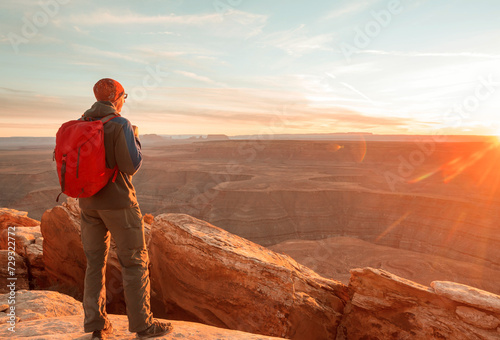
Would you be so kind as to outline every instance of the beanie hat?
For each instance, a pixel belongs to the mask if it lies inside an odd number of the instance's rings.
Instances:
[[[124,89],[120,83],[112,79],[108,78],[103,78],[95,84],[93,89],[95,96],[98,101],[107,101],[114,102],[121,97],[120,96],[124,94]]]

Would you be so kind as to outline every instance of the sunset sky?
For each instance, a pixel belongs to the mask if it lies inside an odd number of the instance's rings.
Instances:
[[[44,0],[3,0],[0,5],[0,137],[17,136],[53,136],[64,121],[77,118],[94,103],[92,87],[99,78],[110,77],[122,83],[129,95],[123,113],[142,133],[173,134],[202,134],[221,133],[229,135],[251,134],[365,132],[384,134],[500,134],[500,1],[496,0],[400,0],[369,0],[363,1],[329,0],[308,1],[296,0],[156,0],[134,1]]]

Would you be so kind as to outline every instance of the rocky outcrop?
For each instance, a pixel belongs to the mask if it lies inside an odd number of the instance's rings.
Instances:
[[[155,291],[156,297],[167,308],[180,308],[207,324],[250,332],[293,339],[331,339],[335,337],[338,324],[348,297],[346,287],[339,282],[324,278],[285,255],[281,255],[188,215],[178,214],[165,214],[156,217],[152,229],[152,235],[150,243],[151,271],[152,286]]]
[[[16,289],[41,288],[45,288],[47,283],[42,256],[42,248],[43,238],[41,234],[39,226],[40,222],[28,217],[28,213],[12,209],[0,208],[0,263],[7,264],[0,269],[0,293],[5,293],[10,290],[6,285],[12,278],[16,278]]]
[[[41,224],[41,231],[44,238],[43,249],[43,260],[47,274],[52,285],[59,291],[63,292],[80,299],[82,298],[84,274],[86,266],[86,261],[81,242],[80,235],[80,219],[79,214],[71,200],[67,200],[69,201],[61,206],[57,206],[45,212],[42,217]]]
[[[0,250],[0,262],[2,265],[0,268],[0,294],[8,293],[12,290],[21,289],[29,289],[29,273],[24,258],[16,253],[12,253],[11,251],[7,250]],[[16,280],[11,280],[14,278]]]
[[[347,287],[338,282],[326,279],[284,255],[280,255],[209,224],[186,215],[171,214],[156,217],[152,226],[149,245],[151,268],[152,298],[158,314],[198,321],[211,325],[273,336],[281,336],[297,339],[321,339],[334,336],[347,298]],[[42,232],[44,236],[44,260],[47,272],[59,289],[80,298],[83,290],[85,259],[80,240],[79,217],[74,212],[74,206],[70,203],[64,206],[56,207],[46,212],[42,219]],[[107,308],[109,312],[123,306],[121,286],[112,276],[107,276]],[[109,254],[107,270],[120,270],[109,262],[114,257]],[[61,239],[68,245],[61,246]]]
[[[73,298],[55,291],[27,290],[17,290],[15,296],[8,294],[0,295],[0,306],[9,307],[8,309],[0,310],[0,324],[5,322],[6,315],[2,315],[1,313],[10,313],[10,306],[14,307],[16,322],[26,322],[32,320],[77,315],[83,316],[83,308],[81,303]],[[9,303],[10,300],[16,303]]]
[[[250,334],[183,322],[174,322],[177,331],[171,337],[195,339],[268,339],[272,336],[294,339],[327,339],[348,340],[377,339],[500,339],[500,296],[462,284],[445,281],[434,281],[427,286],[402,278],[383,270],[368,268],[351,270],[349,287],[321,276],[285,255],[281,255],[198,219],[182,214],[166,214],[155,217],[145,215],[146,227],[151,263],[152,301],[155,306],[155,315],[170,315],[183,320],[194,320],[213,326],[264,335]],[[36,229],[16,226],[16,230],[26,228],[20,235],[18,243],[25,257],[15,253],[16,271],[16,290],[0,296],[0,323],[15,322],[18,326],[15,336],[42,339],[82,339],[81,303],[53,292],[41,292],[20,290],[32,285],[32,267],[44,265],[52,280],[53,288],[68,290],[76,296],[81,295],[85,265],[85,258],[81,247],[79,209],[74,199],[43,214],[41,231],[45,238],[37,237]],[[108,313],[115,308],[120,314],[125,312],[118,280],[108,273]],[[110,315],[120,339],[130,339],[135,336],[127,331],[127,322],[124,316]],[[120,271],[115,255],[110,255],[108,269]],[[8,250],[1,250],[0,257],[2,263],[10,261]],[[1,285],[7,287],[8,272],[0,272]],[[16,316],[10,315],[12,305],[8,299],[16,298]],[[43,239],[44,264],[40,264],[40,243]],[[0,336],[9,335],[7,324]],[[16,216],[3,219],[15,220]]]
[[[1,232],[0,237],[0,249],[8,249],[8,241],[15,241],[15,247],[16,251],[20,256],[26,257],[28,253],[33,253],[33,249],[28,249],[30,245],[35,244],[38,238],[38,244],[43,243],[43,239],[39,239],[42,237],[39,225],[32,227],[25,227],[17,225],[14,230],[9,233],[9,229],[5,229]],[[11,236],[11,239],[8,237]]]
[[[40,291],[19,291],[16,296],[15,323],[7,323],[10,319],[7,301],[6,295],[0,295],[0,338],[26,338],[44,340],[50,340],[59,339],[63,340],[74,339],[88,339],[90,335],[83,332],[83,312],[81,303],[70,297],[56,292]],[[154,339],[224,340],[272,340],[276,338],[217,328],[201,324],[178,321],[172,321],[174,328],[173,332],[165,336]],[[128,332],[128,321],[125,315],[108,315],[114,328],[113,339],[129,340],[136,339],[136,334]]]
[[[431,284],[432,288],[403,279],[385,271],[369,268],[351,270],[352,277],[349,284],[351,300],[345,310],[344,316],[338,331],[337,340],[376,339],[500,339],[500,296],[457,283],[437,281]]]
[[[12,209],[4,208],[0,208],[0,231],[2,231],[10,226],[27,227],[31,227],[38,226],[41,222],[28,217],[28,212],[19,211]]]

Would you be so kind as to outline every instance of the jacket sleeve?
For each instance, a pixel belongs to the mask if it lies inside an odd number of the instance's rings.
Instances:
[[[141,166],[142,162],[141,144],[139,138],[135,137],[132,126],[128,120],[126,121],[117,135],[117,139],[115,142],[115,156],[119,171],[127,174],[131,176],[137,172]]]

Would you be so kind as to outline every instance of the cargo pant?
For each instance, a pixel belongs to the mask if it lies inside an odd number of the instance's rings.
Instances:
[[[150,305],[150,284],[148,268],[149,259],[145,244],[144,229],[141,212],[138,206],[129,208],[116,210],[81,210],[81,238],[87,261],[87,266],[85,275],[83,305],[85,314],[84,327],[85,333],[106,328],[109,323],[106,311],[106,299],[105,276],[106,262],[110,245],[110,232],[115,242],[118,256],[122,271],[124,294],[129,324],[129,331],[134,332],[142,331],[149,327],[153,321]]]

